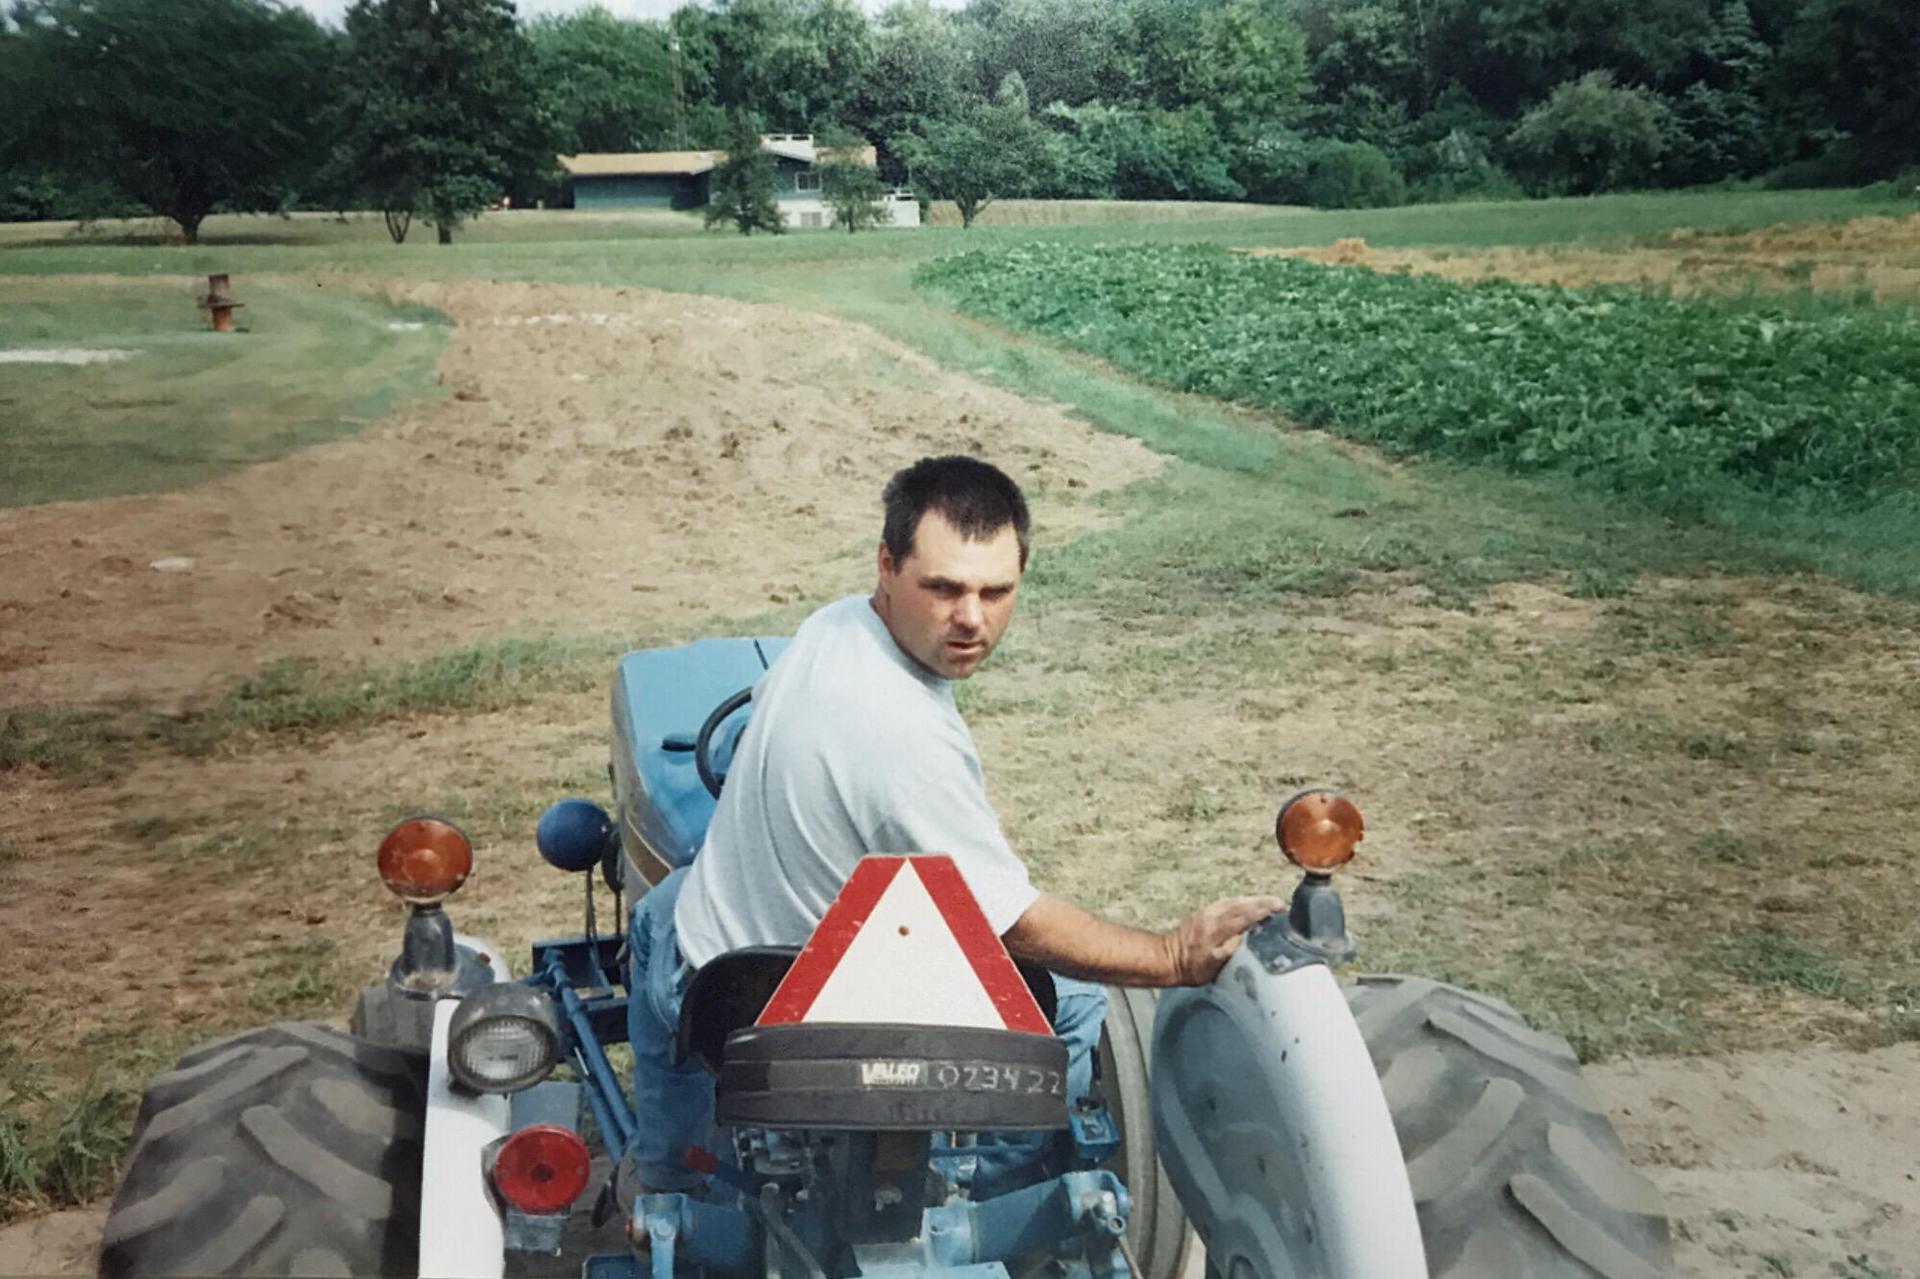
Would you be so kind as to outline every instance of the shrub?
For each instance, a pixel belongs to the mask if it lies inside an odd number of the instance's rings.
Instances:
[[[1077,107],[1054,106],[1047,114],[1054,125],[1067,131],[1068,142],[1061,150],[1084,152],[1062,168],[1079,174],[1084,185],[1104,174],[1113,195],[1123,199],[1239,200],[1247,193],[1231,172],[1233,158],[1210,111],[1197,106],[1176,111],[1115,106],[1094,102]]]
[[[1304,192],[1308,203],[1320,208],[1360,208],[1383,207],[1405,203],[1405,184],[1386,154],[1368,142],[1322,142],[1315,150],[1309,163]]]
[[[1523,197],[1524,192],[1518,183],[1494,161],[1485,142],[1478,135],[1456,128],[1443,138],[1422,148],[1423,173],[1411,186],[1411,196],[1415,201],[1430,202],[1465,199],[1511,199]]]
[[[1816,154],[1787,162],[1765,175],[1764,184],[1771,189],[1810,189],[1855,186],[1874,176],[1868,159],[1854,140],[1842,137],[1833,141]]]
[[[1264,125],[1245,128],[1235,138],[1233,176],[1244,188],[1248,199],[1270,203],[1301,203],[1307,200],[1307,177],[1316,148],[1314,144],[1293,130],[1281,125]]]
[[[1508,137],[1516,166],[1532,189],[1548,194],[1588,194],[1649,183],[1666,143],[1667,110],[1657,97],[1646,89],[1618,86],[1609,72],[1596,71],[1558,86],[1547,100],[1529,110]]]
[[[1889,179],[1863,187],[1860,193],[1863,198],[1872,200],[1903,199],[1920,204],[1920,167],[1912,167]]]

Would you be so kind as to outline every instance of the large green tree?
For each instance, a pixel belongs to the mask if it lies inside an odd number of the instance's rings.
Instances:
[[[1031,117],[1027,95],[1017,73],[1008,74],[992,102],[976,104],[957,117],[930,121],[923,133],[894,139],[891,146],[906,162],[915,192],[924,200],[952,200],[966,229],[995,198],[1043,189],[1049,184],[1048,166],[1051,155],[1044,129]]]
[[[531,47],[520,27],[511,0],[356,0],[345,16],[348,48],[342,158],[399,240],[416,214],[435,223],[441,243],[451,243],[454,228],[516,187],[542,185],[553,168],[559,137]]]
[[[762,146],[761,135],[751,115],[738,109],[730,114],[725,140],[725,156],[710,178],[709,202],[704,216],[707,227],[730,221],[743,236],[760,229],[777,234],[784,231],[784,222],[774,199],[776,170],[773,158]]]
[[[677,146],[672,60],[666,31],[658,24],[621,19],[597,4],[574,14],[538,18],[527,26],[540,82],[546,87],[561,135],[560,144],[569,152],[616,152]]]
[[[1664,106],[1645,89],[1617,85],[1609,73],[1598,70],[1557,87],[1545,102],[1528,111],[1509,138],[1517,162],[1538,191],[1553,194],[1589,194],[1647,183],[1664,148],[1669,127]]]
[[[9,13],[15,28],[3,44],[8,73],[20,76],[6,105],[16,125],[4,146],[10,171],[33,172],[65,193],[84,195],[92,206],[75,212],[119,213],[128,203],[175,221],[187,243],[196,243],[202,221],[216,210],[252,212],[285,208],[315,168],[312,122],[321,115],[333,64],[331,42],[306,13],[255,0],[18,0]]]
[[[972,64],[950,13],[933,7],[929,0],[895,0],[876,19],[870,60],[857,101],[850,110],[851,119],[869,136],[880,140],[880,170],[891,180],[903,180],[905,163],[891,151],[890,139],[908,135],[923,135],[931,121],[954,118],[962,113],[971,92]]]
[[[775,131],[803,132],[848,118],[870,63],[872,30],[864,14],[852,0],[719,0],[711,6],[685,6],[675,13],[669,25],[682,42],[681,54],[690,88],[700,104],[751,112]]]
[[[1662,163],[1665,180],[1676,185],[1710,182],[1728,177],[1749,177],[1759,172],[1773,156],[1774,141],[1765,101],[1774,52],[1759,38],[1745,0],[1729,0],[1717,16],[1714,32],[1694,53],[1690,67],[1691,81],[1672,101],[1668,143]]]
[[[845,131],[832,131],[821,139],[816,165],[820,175],[822,197],[832,211],[835,225],[843,227],[850,233],[878,225],[886,219],[885,191],[864,140]]]
[[[1044,108],[1058,101],[1070,105],[1122,96],[1128,83],[1126,31],[1128,16],[1123,6],[1111,0],[973,0],[960,14],[960,29],[967,40],[976,75],[975,92],[983,97],[995,91],[1009,73],[1019,74],[1033,102]]]
[[[1203,94],[1195,105],[1207,107],[1227,128],[1291,121],[1298,116],[1302,102],[1311,90],[1304,35],[1296,23],[1275,5],[1254,0],[1236,0],[1208,11],[1201,24],[1201,44],[1206,54],[1206,73],[1202,80]]]
[[[1912,0],[1810,0],[1786,39],[1782,54],[1781,95],[1790,106],[1850,133],[1861,174],[1886,175],[1920,163],[1920,7]]]

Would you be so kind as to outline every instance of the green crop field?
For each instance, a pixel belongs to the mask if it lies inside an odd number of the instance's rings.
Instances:
[[[964,310],[1084,350],[1181,390],[1242,401],[1401,451],[1492,463],[1514,471],[1565,471],[1660,511],[1687,515],[1763,497],[1803,510],[1884,508],[1911,516],[1920,482],[1920,313],[1889,307],[1793,308],[1488,282],[1475,285],[1233,254],[1206,247],[1033,247],[945,258],[916,273],[923,287]]]

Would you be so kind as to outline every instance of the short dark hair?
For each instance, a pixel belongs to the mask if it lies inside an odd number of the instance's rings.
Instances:
[[[987,540],[1011,523],[1018,541],[1020,566],[1023,570],[1028,560],[1030,518],[1027,503],[1017,484],[1001,470],[987,462],[963,454],[922,459],[892,475],[883,492],[884,513],[883,540],[896,566],[908,559],[921,518],[930,510],[939,512],[965,539]]]

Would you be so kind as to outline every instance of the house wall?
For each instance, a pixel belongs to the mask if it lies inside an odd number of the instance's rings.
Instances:
[[[780,156],[776,165],[775,199],[785,226],[791,229],[827,228],[834,225],[833,212],[817,186],[807,190],[799,189],[799,174],[817,171],[806,165]],[[904,192],[891,192],[881,201],[884,214],[881,224],[899,227],[917,227],[920,223],[918,202]]]
[[[782,198],[776,201],[785,225],[790,229],[826,228],[835,225],[832,207],[814,193],[805,193],[801,196]],[[880,226],[915,227],[920,226],[920,211],[918,202],[912,195],[904,192],[890,192],[880,200],[882,212]]]
[[[703,207],[709,201],[711,175],[628,175],[577,176],[573,180],[574,208],[584,210],[657,208],[688,209]],[[774,199],[785,225],[791,229],[827,228],[833,226],[833,215],[816,184],[801,190],[802,175],[817,176],[814,166],[786,157],[775,157]],[[919,209],[911,197],[896,192],[885,201],[886,217],[882,225],[917,226]]]
[[[580,176],[573,179],[574,207],[581,210],[633,208],[683,209],[697,207],[706,201],[706,175],[691,178],[681,175],[618,175],[614,176]]]

